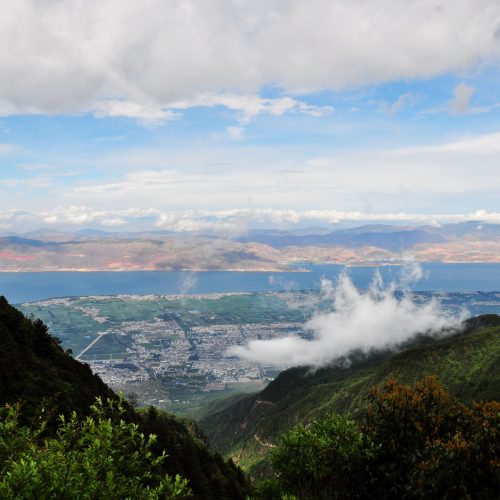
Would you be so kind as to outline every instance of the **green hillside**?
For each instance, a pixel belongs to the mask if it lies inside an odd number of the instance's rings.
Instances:
[[[314,371],[305,367],[288,369],[282,373],[261,392],[238,400],[222,401],[218,405],[212,405],[200,422],[212,446],[226,456],[232,456],[244,469],[258,473],[259,463],[279,436],[299,422],[308,422],[333,412],[355,416],[361,413],[366,407],[371,386],[380,384],[389,378],[394,378],[403,383],[413,383],[427,375],[437,375],[451,395],[455,396],[466,403],[483,400],[500,399],[500,316],[488,315],[469,320],[464,331],[442,339],[422,338],[403,351],[396,354],[382,353],[361,361],[354,362],[348,367],[329,367]]]
[[[60,347],[58,340],[50,335],[46,326],[40,321],[27,318],[0,297],[0,406],[21,402],[20,424],[29,423],[30,428],[43,407],[45,414],[49,414],[46,435],[54,438],[60,413],[68,417],[74,410],[80,417],[89,414],[89,407],[94,403],[96,398],[118,400],[118,396],[90,371],[89,366],[75,360]],[[208,450],[202,434],[194,423],[185,421],[163,412],[152,409],[138,412],[124,404],[125,410],[123,417],[127,423],[136,424],[144,435],[157,434],[157,439],[151,450],[159,457],[164,450],[169,457],[162,463],[163,471],[174,477],[177,473],[188,479],[196,498],[211,499],[232,499],[245,498],[247,491],[247,481],[239,469]]]

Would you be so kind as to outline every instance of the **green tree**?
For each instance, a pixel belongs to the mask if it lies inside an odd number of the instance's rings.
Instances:
[[[372,388],[369,408],[361,425],[335,414],[306,426],[300,424],[284,435],[278,447],[271,452],[271,462],[276,473],[276,479],[261,483],[256,490],[256,497],[268,500],[280,499],[286,493],[295,495],[300,499],[370,498],[401,499],[457,498],[486,499],[498,498],[500,490],[500,402],[474,403],[470,408],[449,395],[435,377],[426,377],[412,387],[389,380],[381,388]]]
[[[319,499],[363,497],[368,479],[365,473],[366,469],[365,465],[376,452],[376,448],[367,436],[358,430],[355,422],[338,415],[332,415],[325,419],[314,422],[306,426],[300,424],[284,435],[278,447],[271,452],[271,463],[276,473],[278,482],[284,491],[297,495],[301,499]]]
[[[156,439],[154,435],[147,437],[140,433],[137,425],[125,422],[121,417],[123,410],[121,404],[109,400],[106,405],[98,398],[89,415],[81,420],[74,412],[68,419],[61,416],[59,430],[54,438],[45,437],[45,422],[43,418],[36,419],[30,427],[19,425],[19,405],[7,406],[0,412],[0,497],[7,499],[62,499],[66,498],[93,499],[126,498],[135,499],[186,498],[192,495],[186,481],[179,476],[173,478],[161,472],[161,463],[166,459],[166,455],[155,456],[150,449]]]

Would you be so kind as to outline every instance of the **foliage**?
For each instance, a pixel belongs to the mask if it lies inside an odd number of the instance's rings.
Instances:
[[[496,402],[474,405],[472,409],[467,412],[467,424],[464,429],[457,430],[444,439],[439,438],[428,444],[420,462],[412,473],[415,497],[428,498],[432,496],[444,498],[467,497],[488,499],[500,491],[500,403]]]
[[[473,403],[470,408],[449,395],[435,377],[426,377],[412,387],[389,380],[382,389],[373,388],[364,429],[380,447],[377,458],[370,466],[375,480],[374,491],[378,491],[388,498],[493,498],[500,490],[500,402]]]
[[[218,455],[211,454],[206,445],[204,436],[194,421],[174,416],[154,407],[150,407],[139,412],[141,427],[158,436],[157,442],[153,446],[153,451],[160,454],[164,449],[172,451],[171,455],[165,463],[165,470],[171,474],[178,472],[189,478],[191,485],[200,498],[218,500],[227,498],[233,500],[245,498],[248,491],[248,482],[240,469],[230,460],[226,462]]]
[[[23,401],[23,409],[20,419],[28,421],[42,405],[57,418],[59,414],[69,415],[73,410],[83,415],[87,412],[97,396],[118,399],[114,393],[102,382],[100,378],[92,373],[89,366],[78,362],[60,347],[59,340],[51,336],[46,325],[39,320],[27,318],[8,304],[4,297],[0,297],[0,404]],[[49,422],[50,427],[57,422]]]
[[[448,395],[434,377],[428,377],[417,383],[414,388],[400,384],[391,378],[382,389],[372,388],[369,407],[366,418],[365,428],[381,446],[378,463],[378,479],[380,487],[395,495],[401,495],[401,484],[396,479],[402,475],[406,477],[413,469],[415,462],[428,443],[450,435],[461,423],[462,405]]]
[[[306,426],[299,424],[283,436],[278,447],[269,455],[277,478],[261,484],[256,493],[258,499],[278,499],[287,491],[301,499],[368,498],[408,499],[447,498],[495,498],[500,490],[500,402],[490,402],[466,406],[448,394],[435,377],[426,377],[412,387],[389,380],[381,389],[373,388],[364,422],[360,425],[336,414]]]
[[[162,472],[161,463],[166,459],[165,455],[155,456],[150,450],[157,436],[144,437],[136,424],[127,423],[121,418],[124,409],[109,399],[107,407],[98,399],[91,409],[91,415],[80,419],[75,412],[67,419],[61,415],[59,428],[55,438],[44,438],[46,420],[38,419],[32,427],[20,426],[19,421],[19,405],[6,406],[2,412],[0,423],[0,497],[7,499],[24,498],[28,499],[71,498],[91,499],[124,498],[144,499],[165,498],[187,498],[192,495],[187,481],[178,475],[174,479]]]
[[[220,453],[238,457],[238,462],[254,477],[260,477],[261,465],[268,449],[259,446],[254,437],[257,433],[265,442],[273,442],[299,422],[306,423],[323,418],[332,413],[351,415],[354,419],[362,418],[369,404],[370,386],[380,386],[389,378],[395,378],[403,383],[412,384],[426,375],[437,374],[448,392],[464,403],[471,404],[473,400],[500,400],[500,316],[488,315],[469,320],[464,331],[454,335],[434,338],[424,337],[417,339],[399,353],[387,352],[375,353],[363,359],[354,360],[347,366],[330,366],[314,370],[307,367],[292,368],[283,372],[262,391],[256,394],[212,405],[200,423],[210,442]]]
[[[356,423],[337,414],[305,426],[300,424],[283,436],[279,446],[271,452],[271,463],[284,490],[291,492],[302,499],[344,498],[357,489],[357,484],[366,482],[364,466],[374,454],[376,449],[370,439],[356,428]]]
[[[53,451],[56,442],[49,439],[56,436],[60,427],[70,423],[74,411],[82,417],[94,416],[89,409],[98,396],[104,401],[110,399],[115,406],[120,399],[97,375],[93,375],[88,365],[78,362],[60,347],[59,342],[50,335],[46,326],[41,321],[28,318],[7,303],[6,299],[0,296],[0,405],[21,403],[21,409],[16,411],[20,444],[24,443],[21,430],[28,428],[41,430],[37,418],[41,407],[45,408],[43,438],[48,440]],[[249,487],[247,479],[234,464],[209,451],[201,435],[189,423],[190,431],[182,421],[162,412],[144,414],[135,410],[125,402],[121,402],[124,411],[119,416],[126,424],[137,426],[136,434],[157,435],[156,439],[149,443],[148,451],[155,459],[162,456],[165,449],[169,459],[162,459],[157,465],[163,475],[168,474],[172,477],[179,475],[187,479],[195,497],[205,500],[244,499]],[[39,440],[42,436],[29,435],[33,442]],[[64,415],[64,420],[59,419],[58,415]],[[14,440],[7,441],[14,447]],[[40,449],[40,461],[44,457]]]

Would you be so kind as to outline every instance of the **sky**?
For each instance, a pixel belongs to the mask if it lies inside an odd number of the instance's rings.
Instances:
[[[1,0],[0,27],[0,232],[21,232],[39,228],[66,229],[97,228],[116,231],[147,229],[186,230],[244,230],[250,227],[298,227],[384,221],[421,224],[481,220],[500,223],[500,2],[496,0],[356,0]]]

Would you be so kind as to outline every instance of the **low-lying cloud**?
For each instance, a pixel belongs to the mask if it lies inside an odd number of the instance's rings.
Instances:
[[[246,346],[234,346],[228,350],[228,355],[234,355],[252,362],[276,366],[296,366],[305,365],[322,366],[344,359],[354,352],[368,353],[375,350],[394,349],[420,333],[443,334],[443,329],[459,329],[466,315],[465,311],[457,315],[444,310],[436,299],[423,303],[417,303],[409,290],[402,290],[402,294],[396,294],[397,285],[393,283],[385,287],[379,273],[376,274],[368,291],[362,292],[356,289],[346,272],[340,276],[336,287],[332,287],[331,282],[325,280],[323,284],[323,295],[332,301],[332,309],[328,312],[318,312],[306,323],[305,329],[313,332],[313,339],[309,340],[293,335],[277,339],[265,340],[251,340]],[[408,282],[408,276],[418,276],[414,266],[410,266],[402,277],[401,283]]]
[[[493,224],[500,224],[500,212],[489,212],[483,209],[468,213],[442,214],[388,213],[373,213],[354,211],[328,210],[288,210],[268,208],[251,209],[245,208],[225,210],[167,211],[156,208],[129,208],[121,210],[104,210],[86,206],[73,205],[69,206],[62,205],[43,212],[33,212],[17,209],[0,211],[0,230],[32,230],[40,227],[73,228],[102,227],[106,229],[112,228],[126,230],[134,229],[149,230],[166,230],[176,232],[193,232],[200,231],[215,232],[227,235],[235,235],[243,233],[249,228],[269,227],[290,228],[319,225],[334,225],[342,222],[377,223],[385,222],[435,225],[465,222],[473,220]]]

